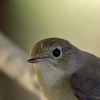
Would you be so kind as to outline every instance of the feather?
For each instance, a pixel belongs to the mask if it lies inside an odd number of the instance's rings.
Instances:
[[[70,80],[70,83],[72,90],[74,93],[79,99],[80,100],[100,100],[100,76],[99,78],[98,74],[93,74],[92,72],[87,72],[86,74],[86,70],[82,69],[84,70],[77,72],[74,74],[72,76]],[[98,71],[96,72],[98,73]],[[93,75],[95,76],[92,76]]]

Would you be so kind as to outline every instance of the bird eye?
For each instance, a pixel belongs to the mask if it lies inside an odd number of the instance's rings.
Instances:
[[[54,50],[53,48],[52,55],[55,57],[59,57],[62,53],[60,49],[61,48],[55,48]]]

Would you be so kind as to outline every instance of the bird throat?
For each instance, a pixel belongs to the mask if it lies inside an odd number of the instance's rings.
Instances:
[[[35,72],[36,72],[39,83],[44,96],[48,99],[46,100],[78,100],[70,89],[69,84],[68,86],[68,82],[67,80],[65,81],[62,79],[63,73],[62,71],[52,66],[47,64],[48,63],[43,62],[45,63],[40,62],[34,65]],[[63,83],[64,81],[64,85]]]

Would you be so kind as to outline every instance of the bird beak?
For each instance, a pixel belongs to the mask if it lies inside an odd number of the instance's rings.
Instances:
[[[34,57],[30,59],[27,61],[30,63],[35,63],[40,62],[43,58],[38,57]]]

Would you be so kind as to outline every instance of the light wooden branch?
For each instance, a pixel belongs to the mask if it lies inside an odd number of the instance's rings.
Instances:
[[[7,75],[11,78],[15,80],[21,85],[30,91],[33,92],[34,96],[35,96],[39,99],[36,100],[44,100],[40,91],[37,80],[36,81],[36,76],[35,76],[33,68],[31,64],[27,63],[27,61],[29,58],[22,50],[13,43],[5,36],[0,31],[0,70],[1,70]],[[32,82],[33,81],[35,82]]]

